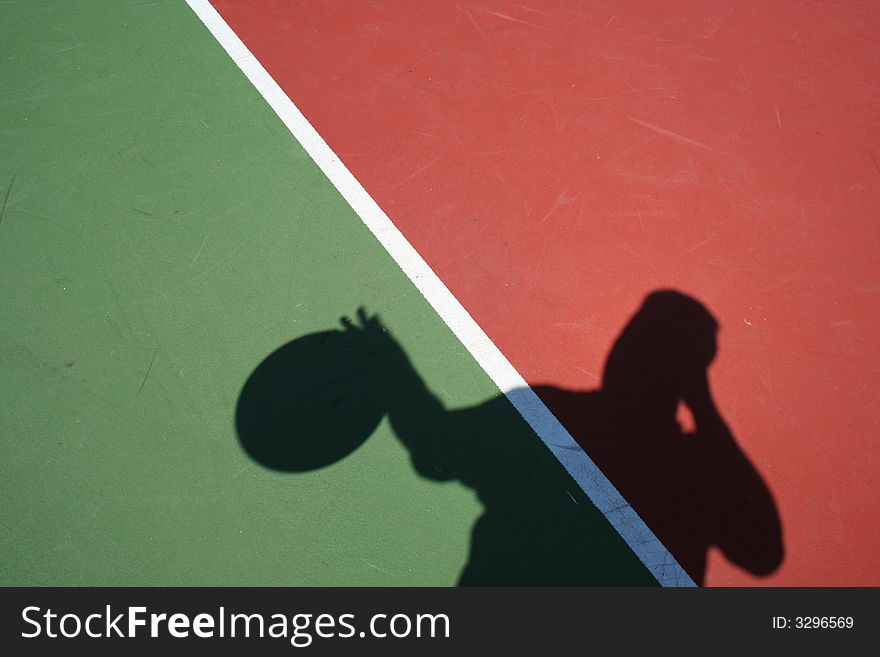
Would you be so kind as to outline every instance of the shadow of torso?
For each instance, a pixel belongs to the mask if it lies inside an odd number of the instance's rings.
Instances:
[[[499,396],[475,407],[446,412],[444,420],[408,442],[414,465],[423,476],[440,481],[456,479],[475,491],[486,510],[473,529],[470,557],[459,582],[463,585],[613,585],[650,583],[626,546],[538,438],[519,427],[506,398]],[[654,426],[637,417],[622,417],[609,408],[601,391],[582,392],[537,385],[534,389],[698,585],[704,582],[707,552],[712,545],[720,548],[728,559],[755,575],[772,572],[782,560],[781,530],[772,495],[730,435],[686,434],[675,421]]]
[[[413,438],[407,442],[416,470],[424,477],[439,481],[457,480],[474,491],[486,510],[473,527],[470,555],[459,581],[459,585],[541,585],[546,586],[651,585],[656,583],[621,539],[547,448],[512,410],[506,397],[498,396],[477,406],[445,412],[430,428],[408,434]]]

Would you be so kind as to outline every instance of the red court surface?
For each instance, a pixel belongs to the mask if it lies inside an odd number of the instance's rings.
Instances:
[[[649,292],[672,287],[701,301],[720,324],[719,353],[711,369],[712,393],[737,442],[768,485],[781,519],[785,551],[782,564],[761,578],[732,564],[716,549],[709,554],[706,585],[880,585],[878,501],[878,395],[880,391],[880,244],[876,210],[880,207],[879,6],[868,2],[531,2],[391,2],[361,3],[218,0],[212,3],[373,197],[529,383],[584,391],[600,387],[604,363],[618,334]],[[712,471],[684,474],[672,467],[667,476],[712,479]],[[559,401],[544,399],[566,424]]]

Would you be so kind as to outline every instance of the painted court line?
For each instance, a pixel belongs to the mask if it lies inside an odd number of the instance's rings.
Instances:
[[[691,578],[525,381],[346,167],[214,8],[207,0],[187,0],[188,4],[364,223],[456,336],[578,484],[662,586],[695,586]]]

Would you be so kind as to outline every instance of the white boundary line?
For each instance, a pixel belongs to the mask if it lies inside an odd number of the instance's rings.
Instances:
[[[207,0],[186,0],[188,4],[360,218],[474,358],[546,445],[661,585],[679,587],[696,586],[691,578],[525,381],[332,150],[219,14]]]

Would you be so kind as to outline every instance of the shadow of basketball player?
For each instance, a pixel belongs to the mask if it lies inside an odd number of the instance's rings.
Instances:
[[[400,346],[380,322],[359,311],[359,323],[343,319],[343,328],[293,340],[269,356],[248,379],[239,398],[235,422],[243,448],[255,461],[273,469],[292,472],[312,470],[339,461],[367,439],[385,413],[420,476],[437,481],[457,480],[474,490],[486,510],[474,527],[469,558],[459,581],[463,585],[618,585],[654,582],[552,455],[512,410],[502,394],[474,407],[448,410],[429,390]],[[717,323],[698,301],[672,290],[652,293],[618,338],[607,361],[601,391],[573,391],[537,385],[534,389],[699,585],[703,582],[708,547],[718,546],[729,559],[753,574],[769,574],[781,563],[783,550],[779,520],[771,493],[738,446],[712,400],[706,371],[716,352]],[[679,403],[689,406],[696,430],[685,433],[675,419]]]

